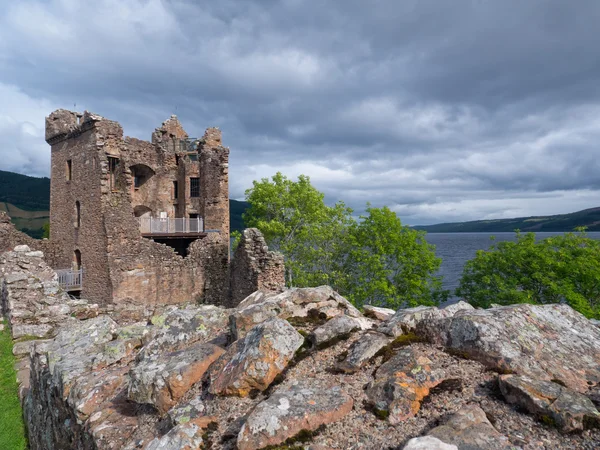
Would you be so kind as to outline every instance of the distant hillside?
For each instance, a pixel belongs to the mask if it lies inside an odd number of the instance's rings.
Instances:
[[[50,178],[38,178],[0,170],[0,211],[6,211],[11,217],[13,222],[18,229],[36,238],[41,238],[43,231],[42,226],[49,221],[50,182]],[[244,227],[242,215],[248,206],[248,202],[230,200],[230,212],[231,230],[241,231]]]
[[[583,226],[587,227],[588,231],[600,231],[600,207],[598,207],[567,214],[547,216],[537,216],[509,219],[485,220],[451,223],[445,223],[426,226],[414,226],[415,229],[423,230],[429,232],[512,232],[517,229],[523,232],[563,232],[572,231],[577,227]]]
[[[43,178],[37,178],[6,171],[0,171],[0,202],[5,202],[13,205],[22,210],[29,211],[49,211],[50,189],[50,179],[45,177]]]
[[[230,199],[230,225],[231,231],[242,231],[245,227],[243,222],[242,215],[249,206],[248,202]]]

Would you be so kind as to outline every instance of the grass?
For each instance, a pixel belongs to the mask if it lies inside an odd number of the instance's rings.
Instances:
[[[0,332],[0,438],[0,449],[7,450],[23,450],[27,448],[25,436],[25,431],[20,402],[18,396],[18,386],[16,380],[16,374],[14,368],[15,359],[12,353],[12,340],[8,328]]]

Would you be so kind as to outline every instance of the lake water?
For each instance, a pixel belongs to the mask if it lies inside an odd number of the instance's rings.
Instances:
[[[458,287],[462,273],[464,264],[469,260],[474,258],[478,249],[487,250],[493,244],[489,237],[494,236],[496,242],[505,241],[515,241],[515,233],[428,233],[426,236],[428,242],[436,246],[436,255],[442,259],[441,267],[438,274],[444,277],[443,285],[445,289],[449,289],[453,293],[454,289]],[[535,234],[537,239],[543,239],[547,237],[558,235],[563,233],[540,232]],[[587,236],[595,239],[600,240],[600,232],[588,232]]]

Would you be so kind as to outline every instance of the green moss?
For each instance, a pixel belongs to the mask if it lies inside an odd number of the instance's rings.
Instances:
[[[372,410],[376,417],[381,420],[387,420],[389,416],[389,411],[380,409],[374,407],[373,410]]]
[[[13,450],[23,450],[27,447],[21,407],[18,395],[18,386],[16,382],[16,374],[14,369],[15,359],[12,353],[13,344],[10,333],[7,329],[0,333],[0,405],[3,405],[0,409],[0,449]]]
[[[213,448],[212,435],[218,428],[218,423],[216,422],[210,422],[207,426],[202,436],[203,444],[201,448],[203,450],[209,450]]]
[[[29,335],[25,335],[15,340],[15,343],[21,342],[25,342],[30,341],[44,339],[42,338],[37,336]]]
[[[150,320],[150,321],[153,325],[160,326],[164,326],[166,319],[166,315],[159,315],[157,316],[153,316]]]
[[[394,354],[396,349],[415,343],[424,342],[424,339],[418,336],[414,332],[409,332],[399,336],[395,339],[389,344],[381,349],[374,355],[372,359],[382,356],[382,362],[388,361]]]
[[[327,321],[327,316],[324,312],[320,312],[316,309],[311,309],[313,310],[309,310],[306,317],[291,317],[287,319],[290,324],[295,327],[305,327],[311,325],[317,326],[322,325]]]
[[[540,421],[544,424],[552,427],[556,427],[557,425],[555,419],[550,416],[546,415],[542,415],[541,417],[540,415]]]
[[[261,450],[293,450],[302,449],[305,445],[301,445],[310,441],[317,435],[325,429],[325,425],[321,425],[320,427],[313,431],[305,429],[301,430],[299,433],[292,437],[287,439],[286,441],[281,444],[270,446],[265,447]]]

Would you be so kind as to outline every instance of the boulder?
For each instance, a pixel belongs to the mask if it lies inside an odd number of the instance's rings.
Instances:
[[[387,308],[378,307],[370,305],[364,305],[363,308],[365,316],[374,319],[381,321],[385,321],[391,318],[396,312],[395,310]]]
[[[358,371],[382,349],[391,344],[392,340],[389,336],[378,332],[367,332],[351,345],[345,358],[335,366],[336,370],[346,373],[354,373]]]
[[[508,450],[513,448],[507,437],[500,434],[488,420],[484,411],[478,405],[467,405],[451,416],[444,424],[433,429],[427,435],[436,438],[447,444],[455,446],[459,449],[502,450]]]
[[[348,338],[351,333],[360,329],[361,327],[359,322],[353,318],[343,314],[335,317],[326,322],[325,324],[315,329],[308,337],[308,339],[312,346],[318,348],[329,344],[339,340]]]
[[[154,405],[160,413],[165,413],[175,405],[194,384],[201,380],[211,364],[221,356],[225,351],[221,348],[215,345],[207,343],[197,343],[186,349],[161,355],[148,356],[130,370],[130,381],[128,391],[128,398],[138,403],[145,403]]]
[[[151,321],[155,326],[149,335],[145,338],[146,343],[137,358],[142,359],[149,355],[154,354],[177,351],[197,342],[202,343],[211,341],[228,329],[228,321],[229,311],[212,305],[201,305],[182,309],[174,309],[162,315],[152,317]]]
[[[600,381],[600,330],[582,315],[566,305],[555,304],[549,305],[538,305],[521,304],[482,310],[462,310],[449,318],[425,320],[418,324],[417,333],[435,344],[442,345],[458,355],[476,360],[499,372],[525,375],[533,379],[544,381],[558,380],[559,383],[581,393],[585,393],[589,387]]]
[[[448,378],[444,370],[439,367],[435,367],[435,363],[414,347],[406,347],[401,349],[378,369],[375,375],[375,380],[367,384],[366,395],[372,404],[377,415],[388,418],[390,423],[395,424],[414,416],[420,410],[421,401],[429,394],[429,390]]]
[[[330,386],[314,380],[302,380],[288,387],[282,387],[278,389],[266,400],[258,404],[248,417],[238,434],[237,445],[239,450],[252,450],[281,444],[303,432],[316,430],[321,426],[340,420],[352,410],[353,402],[351,397],[343,393],[339,386]]]
[[[589,398],[575,391],[553,382],[534,380],[526,376],[504,375],[499,377],[499,381],[501,392],[508,403],[515,404],[523,408],[547,422],[555,423],[563,432],[578,431],[595,426],[600,426],[600,413]]]
[[[424,320],[439,319],[451,317],[458,311],[467,310],[475,310],[471,305],[463,301],[460,301],[441,309],[434,307],[420,306],[412,308],[398,310],[391,318],[379,326],[378,331],[393,337],[397,337],[403,334],[415,331],[417,324]]]
[[[336,316],[343,314],[354,318],[361,319],[362,327],[367,328],[372,326],[351,303],[328,286],[323,286],[314,288],[293,288],[277,294],[258,291],[243,300],[230,317],[231,332],[234,339],[238,339],[244,336],[253,327],[272,317],[277,317],[300,323],[323,322]]]
[[[190,422],[193,422],[200,425],[206,424],[206,420],[215,421],[214,417],[209,416],[205,416],[206,408],[203,401],[198,397],[193,397],[190,401],[179,404],[168,411],[169,418],[173,426]]]
[[[263,391],[268,387],[278,374],[282,373],[297,351],[304,344],[304,339],[287,321],[276,318],[272,318],[256,326],[243,338],[233,343],[215,365],[215,369],[211,371],[211,382],[209,390],[212,394],[225,395],[247,396],[254,390]]]
[[[447,444],[436,438],[431,436],[424,436],[421,437],[410,439],[407,443],[403,448],[403,450],[458,450],[458,447],[455,445]]]
[[[204,429],[196,424],[192,423],[188,423],[184,424],[178,425],[171,429],[167,434],[160,438],[156,438],[149,443],[145,448],[145,450],[194,450],[204,448],[204,441],[203,439]]]

